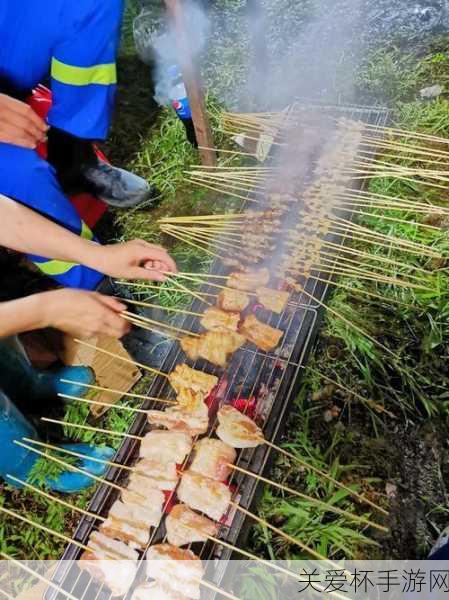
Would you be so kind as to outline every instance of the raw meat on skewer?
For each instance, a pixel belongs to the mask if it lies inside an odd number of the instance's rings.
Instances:
[[[188,545],[195,542],[205,542],[210,536],[214,537],[218,534],[219,525],[215,522],[203,516],[196,513],[184,504],[177,504],[172,509],[166,519],[165,524],[167,532],[167,539],[169,543],[178,546]]]
[[[179,500],[189,506],[193,509],[202,512],[215,521],[219,521],[227,511],[231,498],[231,493],[228,487],[224,483],[199,475],[189,470],[183,473],[177,492]]]
[[[231,466],[236,460],[237,454],[234,448],[219,439],[207,438],[199,440],[194,447],[194,457],[189,469],[196,473],[215,480],[225,482],[233,471]]]
[[[216,430],[217,436],[223,441],[229,445],[239,449],[246,448],[253,448],[264,443],[264,439],[262,431],[254,421],[233,407],[225,404],[218,412],[217,416],[219,424]]]

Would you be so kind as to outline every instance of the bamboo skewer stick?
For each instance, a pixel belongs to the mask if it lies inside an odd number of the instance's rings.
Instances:
[[[88,389],[118,394],[122,396],[127,397],[134,399],[138,399],[145,400],[164,402],[168,402],[169,401],[164,401],[159,398],[131,392],[125,392],[121,390],[113,389],[92,384],[83,383],[66,379],[59,380],[63,383],[74,384]],[[106,404],[109,406],[114,406],[116,405]],[[63,394],[60,395],[64,396]]]
[[[232,594],[218,587],[206,580],[198,578],[192,577],[191,580],[196,582],[201,585],[215,592],[216,593],[225,597],[229,600],[240,600],[239,598]]]
[[[116,484],[103,478],[97,476],[87,471],[60,459],[46,452],[41,451],[34,447],[24,443],[18,440],[14,440],[14,443],[44,458],[56,463],[65,468],[72,470],[90,478],[99,483],[110,486],[119,491],[123,491],[123,488]],[[24,438],[39,446],[44,445],[33,440],[29,440],[29,438]],[[70,452],[64,449],[64,452],[68,454]],[[89,457],[89,460],[94,460],[94,457]]]
[[[430,134],[425,134],[415,131],[413,132],[397,128],[377,125],[365,123],[364,126],[367,129],[373,129],[388,132],[397,137],[414,138],[419,139],[423,139],[440,143],[445,145],[449,145],[449,140],[441,137]]]
[[[274,526],[236,503],[231,500],[230,505],[235,509],[262,525],[266,527],[293,545],[297,546],[306,553],[318,560],[322,560],[334,566],[335,564],[324,556],[314,550],[296,538],[293,537]]]
[[[164,287],[162,288],[158,286],[154,286],[150,284],[146,284],[145,282],[140,283],[128,282],[120,282],[121,284],[126,285],[130,287],[138,287],[143,289],[156,290],[162,292],[167,292],[186,293],[195,297],[198,297],[202,302],[206,302],[198,296],[215,296],[215,294],[208,293],[204,292],[198,293],[197,295],[188,288],[185,288],[186,291],[182,291],[179,287]]]
[[[223,259],[223,256],[211,251],[207,248],[196,243],[191,240],[187,239],[183,236],[170,230],[163,228],[162,231],[167,234],[179,240],[205,252],[213,257]]]
[[[153,324],[157,326],[163,327],[167,329],[172,330],[183,335],[190,335],[195,337],[199,337],[199,335],[195,333],[190,332],[181,328],[170,325],[171,324],[162,323],[144,316],[138,315],[134,315],[134,313],[129,313],[128,311],[124,311],[120,314],[125,314],[126,316],[131,318],[137,321],[143,321],[144,323]]]
[[[156,333],[164,337],[168,337],[177,340],[182,339],[170,331],[165,331],[158,329],[154,326],[148,326],[142,321],[132,317],[128,316],[122,314],[122,318],[136,326],[142,329]]]
[[[316,374],[330,383],[342,389],[362,402],[367,404],[376,411],[381,412],[387,414],[390,418],[397,419],[396,415],[395,415],[386,409],[382,406],[372,400],[365,398],[342,384],[338,381],[331,378],[319,371],[307,365],[306,369]]]
[[[164,226],[161,230],[167,233],[175,232],[200,243],[204,243],[209,246],[216,246],[225,251],[230,248],[235,249],[236,241],[232,242],[220,239],[220,234],[210,233],[205,232],[205,233],[198,232],[193,228],[176,228],[172,226]],[[241,238],[240,234],[239,238]]]
[[[41,417],[42,421],[63,426],[64,427],[71,427],[93,432],[105,434],[120,437],[125,437],[141,441],[143,437],[127,433],[119,432],[91,426],[81,424],[77,424],[69,422],[63,420],[53,419],[45,417]]]
[[[148,411],[144,409],[140,409],[123,405],[111,404],[110,403],[93,400],[70,395],[61,393],[57,393],[59,397],[88,404],[92,406],[98,406],[107,407],[111,409],[116,409],[123,410],[129,412],[136,413],[147,414]],[[155,399],[154,401],[166,404],[174,405],[178,403],[173,400],[159,399]]]
[[[198,149],[205,150],[213,150],[217,153],[224,153],[242,156],[248,157],[248,156],[257,158],[257,154],[253,153],[235,150],[220,149],[214,148],[210,148],[202,146],[198,146]]]
[[[249,194],[259,194],[264,196],[266,195],[266,191],[262,189],[255,189],[256,186],[252,185],[248,185],[246,188],[240,185],[229,184],[221,180],[217,181],[215,179],[208,177],[201,177],[197,175],[190,175],[190,180],[194,180],[194,182],[199,184],[204,185],[209,182],[218,186],[220,186],[220,191],[227,193],[232,193],[235,189],[239,192],[245,192]]]
[[[32,485],[27,482],[8,474],[7,477],[12,480],[26,488],[44,497],[52,502],[55,502],[63,506],[86,516],[95,520],[106,521],[106,519],[100,515],[91,512],[76,506],[57,497],[48,493],[43,490]]]
[[[39,442],[28,438],[23,438],[24,441],[30,442],[41,447],[63,453],[73,457],[78,458],[83,460],[86,459],[90,461],[105,465],[113,468],[131,471],[136,471],[145,476],[145,473],[134,467],[95,457],[87,455],[71,450],[69,450],[63,447],[59,447],[48,443]],[[42,452],[43,457],[50,457],[53,455],[50,455]],[[112,483],[106,481],[107,485],[108,484]]]
[[[267,484],[275,487],[290,494],[317,505],[320,506],[326,510],[345,517],[352,521],[362,523],[383,532],[388,532],[389,529],[376,523],[347,511],[331,505],[323,501],[295,490],[289,487],[276,482],[233,464],[228,464],[227,466],[232,469],[254,478]]]
[[[59,593],[63,594],[67,598],[70,600],[80,600],[68,592],[64,590],[59,586],[46,577],[35,571],[29,567],[21,561],[19,561],[0,551],[0,557],[4,560],[8,560],[15,566],[44,583]],[[14,598],[11,596],[7,595],[3,592],[5,595],[5,597]]]
[[[312,465],[306,461],[289,452],[273,443],[268,441],[264,438],[262,438],[261,442],[291,459],[307,469],[309,469],[332,483],[337,487],[343,489],[361,502],[368,504],[374,509],[386,516],[390,515],[387,511],[372,501],[334,478],[324,471]]]
[[[159,370],[153,368],[119,355],[117,354],[96,346],[85,341],[80,340],[75,338],[74,341],[79,344],[111,357],[133,365],[156,375],[159,375],[167,378],[168,375]]]
[[[183,309],[178,309],[174,307],[168,307],[156,304],[141,301],[125,299],[123,298],[117,298],[127,302],[134,305],[150,308],[153,308],[163,310],[170,312],[174,312],[180,314],[184,314],[197,317],[202,317],[204,314],[192,311]]]
[[[209,306],[212,306],[212,304],[198,293],[192,290],[191,290],[175,279],[170,279],[171,282],[182,291],[185,293],[189,294],[196,298],[205,304]]]
[[[78,541],[71,538],[52,529],[38,523],[4,507],[0,505],[0,512],[1,512],[11,517],[13,517],[44,532],[55,536],[67,543],[75,545],[79,548],[85,551],[89,550],[87,546]]]
[[[15,597],[14,597],[5,591],[0,588],[0,596],[8,599],[9,600],[15,600]],[[0,552],[0,556],[2,556],[4,554]]]
[[[317,303],[338,318],[349,327],[353,329],[365,337],[369,340],[374,344],[392,356],[397,360],[399,360],[398,356],[388,348],[379,342],[369,334],[347,319],[337,311],[328,305],[322,302],[317,298],[307,292],[304,288],[304,286],[301,286],[301,292]]]
[[[201,181],[196,180],[191,178],[187,178],[188,183],[189,182],[203,187],[222,194],[226,194],[241,200],[254,202],[259,204],[261,202],[254,198],[249,195],[248,196],[244,196],[228,190],[224,190],[219,187],[214,187]]]
[[[449,160],[449,153],[442,150],[437,150],[434,148],[428,148],[411,144],[378,139],[367,136],[361,136],[362,144],[381,148],[387,150],[387,151],[392,149],[396,151],[401,151],[405,153],[409,153],[427,156],[432,156],[436,158],[440,158],[442,160]]]

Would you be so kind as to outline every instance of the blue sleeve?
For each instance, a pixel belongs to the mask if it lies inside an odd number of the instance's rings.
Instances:
[[[83,139],[106,139],[114,106],[117,80],[116,63],[124,7],[123,0],[67,0],[63,19],[61,36],[54,48],[51,69],[53,100],[53,106],[49,114],[49,124]]]

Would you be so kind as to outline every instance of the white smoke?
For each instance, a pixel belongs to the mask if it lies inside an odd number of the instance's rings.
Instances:
[[[134,36],[138,53],[142,60],[148,64],[154,64],[153,78],[155,82],[155,99],[158,104],[163,105],[169,104],[169,93],[172,81],[168,73],[170,67],[174,65],[181,66],[183,58],[180,54],[179,39],[168,13],[162,13],[156,17],[153,10],[144,8],[134,23]],[[197,61],[206,44],[210,28],[210,22],[204,10],[193,0],[188,0],[182,3],[183,16],[185,20],[186,35],[193,60]]]

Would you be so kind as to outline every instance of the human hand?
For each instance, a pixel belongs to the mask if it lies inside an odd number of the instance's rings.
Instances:
[[[156,245],[138,239],[126,243],[102,246],[99,245],[96,249],[94,255],[93,267],[102,273],[117,278],[154,280],[162,282],[166,280],[166,272],[177,273],[177,268],[175,263],[168,253],[163,247]]]
[[[0,94],[0,142],[7,143],[33,149],[41,142],[45,140],[46,134],[48,127],[44,120],[39,117],[30,106],[22,102],[4,94]]]
[[[77,290],[62,289],[41,294],[39,300],[43,315],[41,327],[53,327],[71,335],[75,337],[87,337],[102,334],[117,338],[120,338],[130,330],[130,324],[121,317],[120,313],[126,309],[125,305],[114,298],[97,293]]]

